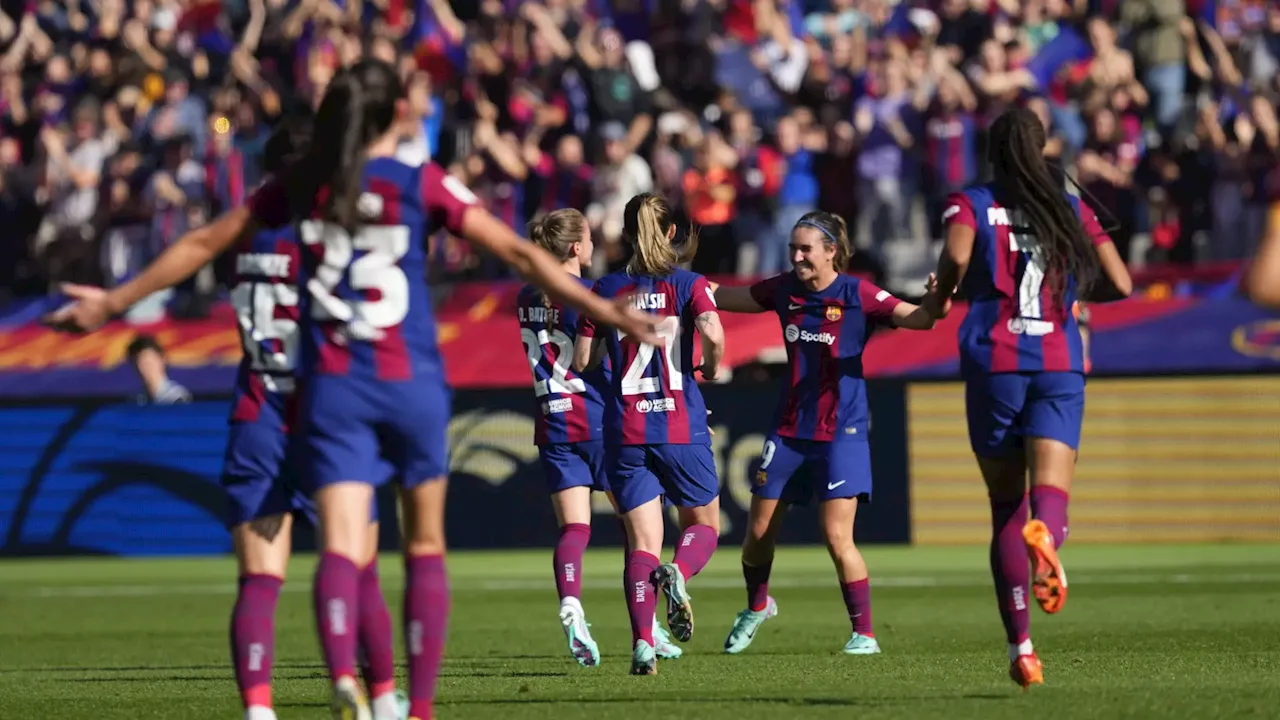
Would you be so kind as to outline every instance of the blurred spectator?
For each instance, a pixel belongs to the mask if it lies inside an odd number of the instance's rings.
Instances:
[[[166,361],[163,350],[155,338],[149,335],[139,335],[128,345],[127,354],[144,385],[144,391],[138,397],[138,404],[150,404],[165,405],[190,403],[192,399],[191,393],[184,387],[171,380],[168,375]]]

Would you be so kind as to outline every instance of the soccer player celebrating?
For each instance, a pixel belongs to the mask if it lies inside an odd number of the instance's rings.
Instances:
[[[994,171],[994,181],[953,194],[945,205],[946,244],[937,269],[938,297],[945,301],[959,290],[971,303],[958,335],[970,441],[989,492],[994,527],[990,556],[1000,612],[1008,640],[1011,679],[1024,687],[1043,682],[1042,667],[1029,636],[1028,589],[1045,612],[1060,612],[1067,597],[1067,579],[1058,554],[1067,536],[1067,504],[1078,449],[1084,408],[1085,369],[1081,335],[1072,308],[1077,296],[1101,302],[1129,296],[1133,284],[1117,251],[1087,204],[1066,194],[1042,156],[1047,134],[1039,118],[1029,110],[1018,109],[1003,113],[991,126],[988,156]]]
[[[724,353],[724,338],[710,285],[704,276],[678,268],[696,251],[697,239],[693,230],[682,250],[673,245],[676,229],[668,203],[659,196],[647,193],[633,197],[624,209],[623,236],[634,253],[626,269],[600,278],[594,290],[605,298],[633,298],[637,307],[659,316],[656,343],[621,332],[600,334],[589,319],[582,322],[576,343],[574,366],[580,370],[597,365],[606,352],[612,367],[612,388],[604,410],[607,477],[624,518],[631,550],[624,579],[633,636],[632,674],[656,674],[655,639],[652,630],[657,588],[666,595],[670,631],[682,643],[691,639],[694,616],[685,583],[704,568],[716,548],[719,530],[719,482],[711,450],[707,414],[694,374],[700,368],[705,379],[715,379]],[[677,507],[682,536],[672,563],[659,563],[664,529],[662,506],[664,497]],[[703,364],[693,365],[693,337],[695,329],[702,337]]]
[[[301,435],[306,480],[318,488],[314,494],[321,522],[321,556],[313,588],[318,628],[333,687],[335,717],[369,720],[369,706],[354,679],[355,640],[350,619],[360,616],[359,565],[369,554],[368,515],[374,484],[384,479],[379,460],[389,459],[402,492],[406,578],[404,626],[409,654],[410,718],[430,719],[449,608],[444,528],[449,402],[425,277],[426,236],[438,225],[487,249],[563,302],[646,342],[659,342],[651,317],[622,300],[610,302],[591,293],[561,269],[555,259],[476,206],[474,195],[432,163],[412,168],[393,159],[409,110],[397,72],[384,62],[366,58],[335,75],[316,113],[314,139],[307,154],[277,181],[260,188],[247,206],[183,237],[136,279],[105,294],[75,287],[65,289],[78,303],[57,312],[50,321],[75,328],[92,328],[146,294],[184,279],[244,234],[297,221],[303,249],[307,306],[301,316]]]
[[[552,301],[542,290],[529,284],[519,292],[516,311],[521,329],[521,337],[533,376],[534,392],[540,406],[535,425],[535,442],[561,534],[552,561],[560,604],[560,619],[572,656],[583,666],[596,667],[600,660],[598,647],[589,631],[580,597],[583,557],[591,532],[591,490],[606,492],[617,509],[605,475],[603,433],[604,395],[609,389],[608,371],[603,367],[578,373],[570,368],[579,319],[577,311]],[[585,217],[576,209],[559,209],[528,225],[528,235],[533,242],[553,255],[568,274],[580,278],[582,268],[590,266],[594,246]],[[671,644],[654,617],[654,636],[659,657],[679,657],[683,650]]]
[[[881,652],[873,633],[868,568],[852,538],[858,502],[870,500],[872,488],[868,410],[861,358],[872,330],[881,325],[923,330],[932,328],[940,311],[928,300],[923,308],[903,302],[868,282],[843,273],[852,253],[844,219],[818,210],[804,215],[792,230],[790,249],[793,270],[747,287],[719,287],[715,294],[717,305],[725,311],[749,313],[776,312],[782,325],[790,371],[771,433],[764,444],[742,551],[742,564],[749,606],[739,614],[724,644],[726,653],[737,654],[749,647],[762,623],[777,614],[777,604],[767,591],[778,531],[788,507],[818,498],[821,530],[840,582],[853,633],[843,651],[857,656]]]

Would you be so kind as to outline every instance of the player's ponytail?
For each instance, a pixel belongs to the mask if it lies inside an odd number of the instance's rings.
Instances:
[[[311,144],[313,130],[314,114],[309,107],[303,105],[291,111],[278,123],[265,145],[262,160],[262,169],[266,174],[277,175],[284,173],[305,155]]]
[[[532,242],[553,255],[562,264],[574,256],[574,244],[581,242],[587,226],[585,217],[576,209],[566,208],[554,211],[527,225],[528,236]],[[552,306],[550,298],[544,292],[542,301],[548,309]]]
[[[835,252],[833,263],[834,269],[838,272],[844,272],[847,268],[852,255],[852,246],[848,236],[846,221],[840,215],[819,210],[806,213],[796,222],[796,227],[812,227],[821,231],[823,243],[826,247],[833,248]]]
[[[1099,274],[1099,265],[1092,241],[1085,230],[1079,215],[1072,206],[1061,183],[1056,181],[1042,154],[1047,140],[1045,127],[1032,110],[1016,109],[1002,114],[991,126],[988,156],[1001,191],[1007,193],[1008,201],[1001,199],[1001,204],[1021,211],[1038,242],[1046,267],[1047,280],[1062,309],[1066,311],[1065,294],[1068,277],[1074,277],[1082,289],[1090,287]]]
[[[362,172],[367,146],[388,131],[396,118],[396,103],[404,94],[399,77],[391,66],[378,60],[364,59],[336,74],[330,83],[316,113],[311,148],[296,168],[288,187],[295,216],[308,214],[319,197],[321,217],[352,232],[359,226],[357,205],[362,188]]]
[[[633,251],[633,255],[627,266],[627,271],[634,275],[661,276],[669,274],[676,266],[692,259],[696,253],[698,242],[697,228],[690,227],[687,238],[681,246],[675,246],[672,241],[674,223],[670,206],[661,196],[649,192],[633,197],[627,204],[624,211],[623,237]]]

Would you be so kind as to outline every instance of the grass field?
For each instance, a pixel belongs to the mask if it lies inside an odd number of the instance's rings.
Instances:
[[[723,638],[744,600],[735,548],[726,548],[691,585],[698,627],[683,660],[662,662],[657,678],[630,678],[627,622],[620,585],[620,551],[605,548],[587,556],[584,603],[605,658],[601,668],[579,669],[565,654],[550,571],[550,551],[457,554],[451,558],[454,612],[437,708],[440,718],[632,718],[644,715],[706,720],[760,718],[1032,718],[1263,718],[1280,718],[1280,546],[1076,547],[1066,548],[1072,595],[1064,613],[1052,619],[1034,610],[1033,638],[1045,665],[1046,685],[1025,695],[1006,678],[1006,650],[990,588],[985,548],[873,549],[866,553],[873,572],[875,625],[885,654],[854,659],[839,652],[850,631],[825,551],[815,547],[780,552],[772,586],[781,614],[764,626],[748,653],[734,658],[721,653]],[[234,596],[230,560],[94,560],[7,561],[0,563],[0,718],[195,720],[239,718],[239,707],[227,659],[227,615]],[[327,717],[327,689],[312,629],[309,588],[312,558],[300,558],[281,602],[277,644],[276,699],[281,719]],[[394,612],[399,613],[399,563],[387,556],[382,571]]]

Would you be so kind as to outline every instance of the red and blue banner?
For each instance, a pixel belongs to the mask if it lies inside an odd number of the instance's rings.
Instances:
[[[93,335],[74,337],[55,333],[36,323],[43,304],[0,320],[0,397],[102,396],[117,397],[138,392],[141,384],[126,360],[126,347],[139,332],[153,335],[166,350],[173,378],[197,393],[223,393],[229,390],[241,351],[230,307],[218,306],[207,320],[166,320],[153,325],[133,327],[118,322]],[[1262,310],[1230,291],[1190,296],[1132,299],[1120,303],[1093,306],[1092,358],[1094,375],[1113,375],[1185,373],[1223,373],[1280,370],[1280,314]],[[514,312],[518,283],[460,285],[438,309],[439,337],[451,384],[458,388],[519,388],[531,382]],[[864,365],[868,377],[949,377],[958,373],[956,332],[966,310],[960,305],[931,332],[887,331],[877,334],[868,347]],[[747,315],[723,314],[727,337],[726,361],[732,368],[749,364],[782,347],[781,330],[773,314]]]

